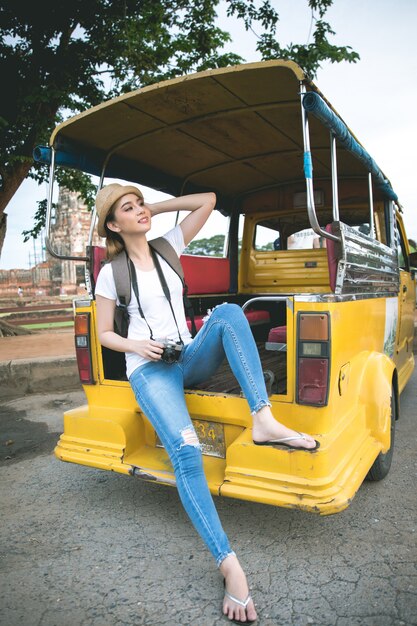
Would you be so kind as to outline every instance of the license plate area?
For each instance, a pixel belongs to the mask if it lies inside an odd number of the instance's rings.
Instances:
[[[224,425],[220,423],[203,420],[193,419],[193,424],[200,443],[203,455],[221,458],[225,458],[225,450]],[[156,437],[156,447],[163,447],[163,446],[157,434]]]

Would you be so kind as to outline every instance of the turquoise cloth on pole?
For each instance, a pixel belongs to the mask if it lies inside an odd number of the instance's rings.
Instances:
[[[55,151],[55,163],[57,166],[61,166],[79,170],[95,175],[100,176],[101,170],[100,165],[95,162],[90,158],[86,157],[82,152],[77,153],[59,149]],[[33,157],[35,162],[50,165],[52,157],[52,151],[50,147],[46,146],[37,146],[33,151]]]
[[[303,96],[303,105],[305,110],[313,115],[322,122],[322,124],[334,134],[340,145],[353,154],[358,160],[362,162],[374,178],[376,184],[385,196],[393,201],[397,201],[398,197],[374,160],[352,135],[347,127],[341,119],[334,113],[320,96],[314,92],[309,92]]]
[[[304,154],[304,158],[303,162],[304,166],[304,172],[305,178],[307,178],[312,179],[313,171],[311,152],[305,150]]]

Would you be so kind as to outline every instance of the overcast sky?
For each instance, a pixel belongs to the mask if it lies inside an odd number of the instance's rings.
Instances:
[[[325,16],[336,34],[331,41],[337,45],[350,45],[362,58],[357,64],[328,64],[321,69],[314,81],[351,129],[390,180],[404,208],[404,219],[409,237],[417,240],[416,197],[416,155],[417,123],[416,119],[417,91],[417,55],[415,46],[417,19],[417,0],[334,0],[334,4]],[[36,201],[46,197],[46,184],[40,186],[29,180],[23,183],[7,208],[8,228],[0,264],[0,269],[28,267],[34,258],[34,243],[23,244],[22,231],[31,227],[37,206]],[[280,14],[278,38],[281,42],[307,43],[311,25],[311,16],[306,0],[270,0]],[[233,35],[233,49],[249,62],[261,60],[255,50],[256,38],[252,32],[247,33],[237,20],[228,20],[223,5],[219,12],[219,25]]]

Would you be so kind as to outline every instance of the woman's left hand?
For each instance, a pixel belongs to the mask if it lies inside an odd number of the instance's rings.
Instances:
[[[214,208],[216,203],[216,195],[211,191],[206,193],[197,193],[179,197],[148,205],[145,204],[150,211],[152,216],[162,213],[182,210],[190,212],[180,224],[182,230],[185,245],[188,245],[201,229],[207,220]]]

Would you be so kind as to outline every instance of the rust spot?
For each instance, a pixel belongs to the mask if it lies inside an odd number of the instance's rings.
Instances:
[[[156,481],[158,480],[157,477],[144,471],[139,467],[133,465],[129,471],[131,475],[145,480]]]

